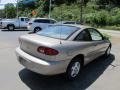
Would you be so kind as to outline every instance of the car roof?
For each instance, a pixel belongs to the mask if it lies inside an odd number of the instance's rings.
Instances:
[[[49,18],[30,18],[33,20],[38,19],[42,19],[40,20],[44,19],[53,20],[57,21],[55,19]]]
[[[27,17],[18,17],[21,18],[29,18]]]
[[[63,24],[68,22],[72,22],[76,23],[76,21],[60,21],[55,24]]]
[[[63,26],[70,26],[77,27],[81,29],[91,28],[93,27],[83,25],[71,24],[61,24],[62,27]],[[60,25],[53,25],[56,26],[60,26]]]
[[[68,22],[77,22],[75,21],[59,21],[63,23]]]
[[[72,24],[72,26],[78,27],[82,29],[88,28],[92,28],[93,27],[83,25],[79,25],[75,24],[76,25]]]

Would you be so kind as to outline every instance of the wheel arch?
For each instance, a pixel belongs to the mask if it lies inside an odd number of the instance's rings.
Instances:
[[[83,54],[79,54],[77,55],[74,57],[73,57],[71,61],[77,58],[77,59],[81,58],[80,59],[82,63],[82,66],[84,66],[84,55]]]
[[[15,25],[13,24],[7,24],[7,28],[9,26],[14,26],[15,29]]]
[[[78,54],[80,55],[77,55],[74,57],[73,58],[70,62],[67,68],[66,73],[67,74],[65,74],[68,80],[73,80],[77,77],[79,76],[81,70],[79,70],[79,72],[76,77],[72,77],[71,74],[71,65],[75,62],[77,61],[75,60],[79,61],[81,61],[79,62],[83,65],[80,65],[80,69],[82,69],[84,65],[84,55],[82,54]],[[77,58],[77,59],[76,59],[76,58]]]
[[[13,24],[7,24],[7,26],[11,26],[9,25],[16,26]]]
[[[36,28],[40,28],[41,30],[43,29],[39,26],[37,26],[33,29],[35,30]]]

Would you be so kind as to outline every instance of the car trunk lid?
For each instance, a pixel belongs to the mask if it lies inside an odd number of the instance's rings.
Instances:
[[[40,53],[39,54],[38,49],[41,45],[42,46],[50,48],[56,49],[56,45],[59,44],[60,44],[60,43],[59,39],[49,38],[50,37],[41,36],[36,34],[33,34],[29,35],[25,35],[20,37],[20,48],[27,53],[38,58],[40,58],[46,60],[55,60],[56,56],[44,55],[46,54]]]

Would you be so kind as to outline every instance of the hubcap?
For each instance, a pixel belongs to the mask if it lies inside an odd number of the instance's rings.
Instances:
[[[9,29],[12,30],[13,30],[13,26],[9,26]]]
[[[35,31],[37,32],[40,31],[39,27],[38,29],[37,27]]]
[[[76,77],[78,74],[80,70],[80,63],[79,62],[75,62],[72,67],[71,70],[71,75],[72,77]]]

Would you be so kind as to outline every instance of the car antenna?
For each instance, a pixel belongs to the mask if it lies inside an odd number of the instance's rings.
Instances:
[[[61,24],[60,35],[60,44],[62,44],[61,38],[62,28],[62,6],[60,11],[61,15]]]

